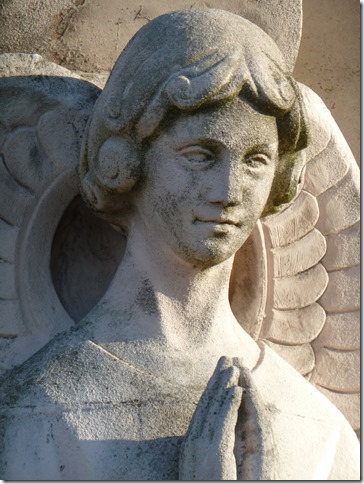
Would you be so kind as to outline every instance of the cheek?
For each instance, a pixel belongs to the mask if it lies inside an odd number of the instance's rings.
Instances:
[[[151,166],[150,172],[147,176],[148,184],[149,197],[157,203],[159,209],[163,209],[163,212],[176,215],[184,209],[193,204],[193,200],[198,196],[199,182],[198,178],[194,172],[189,172],[178,164],[178,161],[173,159],[165,159],[161,158],[158,165]]]
[[[146,225],[159,231],[165,237],[169,239],[171,235],[177,238],[185,226],[186,212],[186,204],[189,199],[189,188],[183,185],[182,180],[174,175],[169,177],[169,169],[162,172],[159,171],[154,173],[153,177],[149,177],[149,182],[145,188],[143,195],[143,206],[146,208],[144,218]]]
[[[242,191],[242,230],[244,238],[250,235],[251,232],[260,218],[264,210],[271,191],[271,188],[274,175],[274,168],[269,175],[266,172],[264,177],[255,177],[249,181],[252,183],[246,183]]]
[[[244,177],[245,183],[243,180],[242,186],[243,186],[242,190],[243,196],[245,202],[249,202],[250,207],[254,212],[263,210],[269,196],[272,186],[275,171],[274,166],[271,166],[260,173],[254,173],[252,174],[246,173]]]

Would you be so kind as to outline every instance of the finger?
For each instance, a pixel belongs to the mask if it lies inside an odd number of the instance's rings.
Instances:
[[[235,441],[234,432],[238,416],[239,408],[242,400],[243,390],[240,386],[232,386],[223,388],[217,398],[210,407],[209,411],[206,415],[203,428],[203,434],[207,436],[209,440],[220,441],[225,431],[232,432],[231,438]],[[235,367],[234,370],[237,379],[240,374]]]
[[[240,375],[240,372],[238,368],[232,366],[225,369],[217,375],[218,379],[217,381],[219,385],[218,387],[214,387],[215,391],[211,398],[212,399],[202,401],[201,404],[203,410],[199,415],[200,421],[196,419],[194,427],[191,431],[191,434],[194,438],[205,434],[207,439],[213,439],[214,430],[216,427],[216,422],[225,419],[226,410],[230,403],[227,403],[227,399],[229,399],[231,394],[230,390],[237,388]],[[238,403],[236,407],[240,407]]]
[[[212,398],[209,402],[208,410],[205,414],[205,419],[210,416],[212,418],[221,412],[221,408],[225,401],[229,389],[233,388],[238,386],[240,375],[240,369],[232,366],[225,369],[219,374],[218,383],[219,384],[216,388]]]
[[[232,360],[233,365],[239,367],[239,368],[243,368],[245,367],[244,363],[244,359],[240,357],[233,357]]]
[[[213,374],[210,380],[216,375],[219,373],[220,373],[225,369],[229,367],[233,366],[233,358],[226,356],[221,356],[219,359]]]
[[[237,387],[230,388],[227,392],[225,400],[220,410],[219,417],[215,430],[215,439],[219,441],[223,447],[229,447],[229,450],[233,450],[235,442],[235,429],[237,424],[240,405],[241,405],[244,390],[240,387],[236,386]]]
[[[255,389],[256,387],[252,377],[251,372],[250,370],[244,367],[239,367],[240,371],[240,375],[239,382],[240,386],[250,391],[251,389]]]
[[[207,384],[206,388],[203,393],[200,401],[209,401],[214,398],[220,386],[221,388],[224,371],[228,368],[232,367],[232,359],[223,355],[219,360],[215,369]]]
[[[195,437],[201,434],[205,420],[210,410],[211,405],[216,399],[218,395],[220,395],[221,388],[226,388],[226,385],[230,385],[237,384],[239,377],[239,373],[234,372],[234,375],[231,374],[231,359],[226,357],[221,357],[214,372],[208,383],[206,388],[199,402],[194,414],[187,434],[191,437]],[[230,368],[230,371],[226,371]]]
[[[214,415],[210,412],[206,423],[205,421],[204,431],[199,438],[199,443],[198,448],[200,452],[199,457],[194,463],[197,467],[202,465],[205,469],[202,475],[207,476],[211,479],[227,480],[236,479],[236,462],[234,453],[235,439],[235,429],[238,417],[238,412],[243,392],[241,387],[236,386],[225,389],[224,397],[219,414]]]
[[[232,386],[237,384],[239,379],[236,371],[237,369],[233,363],[233,359],[229,357],[223,356],[219,360],[215,370],[212,376],[209,381],[206,389],[203,395],[210,395],[215,398],[218,391],[223,387]],[[240,374],[240,367],[238,372]],[[235,368],[235,370],[232,369]]]
[[[239,385],[247,389],[251,388],[255,388],[255,385],[252,378],[250,369],[247,368],[244,364],[244,359],[240,357],[233,357],[232,360],[233,365],[239,368],[240,370],[240,374]]]

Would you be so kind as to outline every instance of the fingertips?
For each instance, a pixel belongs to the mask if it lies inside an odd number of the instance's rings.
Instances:
[[[221,356],[219,359],[214,373],[217,373],[222,371],[229,367],[233,366],[233,358],[226,356]]]
[[[242,367],[241,366],[240,371],[239,385],[243,387],[248,389],[249,388],[254,387],[254,385],[250,370],[246,368]]]
[[[240,357],[234,357],[232,358],[231,358],[233,365],[239,367],[239,368],[243,368],[244,366],[244,359]]]
[[[229,366],[231,367],[225,369],[222,374],[222,382],[221,382],[225,389],[238,386],[240,377],[240,369],[235,366]]]
[[[239,386],[241,386],[244,388],[248,388],[252,386],[252,381],[251,371],[247,368],[245,367],[244,363],[244,359],[240,357],[232,357],[234,358],[230,358],[232,362],[233,365],[239,369],[240,375],[239,382]]]

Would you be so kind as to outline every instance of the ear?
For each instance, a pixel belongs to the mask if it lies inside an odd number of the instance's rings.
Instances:
[[[110,192],[115,192],[122,193],[131,190],[139,178],[141,170],[141,158],[134,142],[131,138],[127,137],[114,136],[107,139],[101,146],[94,159],[94,163],[90,167],[92,173],[99,186]]]
[[[277,166],[270,194],[266,205],[262,215],[263,217],[281,211],[289,203],[293,200],[299,191],[299,187],[303,184],[304,167],[306,162],[305,150],[301,150],[295,153],[290,152],[280,156]]]

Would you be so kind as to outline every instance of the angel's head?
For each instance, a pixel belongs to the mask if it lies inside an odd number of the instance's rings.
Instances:
[[[294,197],[303,163],[302,150],[307,144],[307,132],[300,93],[286,66],[281,53],[271,38],[251,22],[225,11],[203,9],[176,12],[159,17],[142,28],[129,43],[118,60],[90,118],[84,142],[80,171],[82,195],[93,209],[115,225],[124,226],[130,213],[144,201],[151,207],[150,217],[158,218],[158,209],[172,232],[174,224],[184,226],[184,205],[189,223],[195,226],[205,221],[204,228],[222,239],[224,232],[246,225],[240,245],[244,242],[260,216],[275,212]],[[153,197],[160,200],[153,206]],[[241,206],[240,212],[232,206]]]

